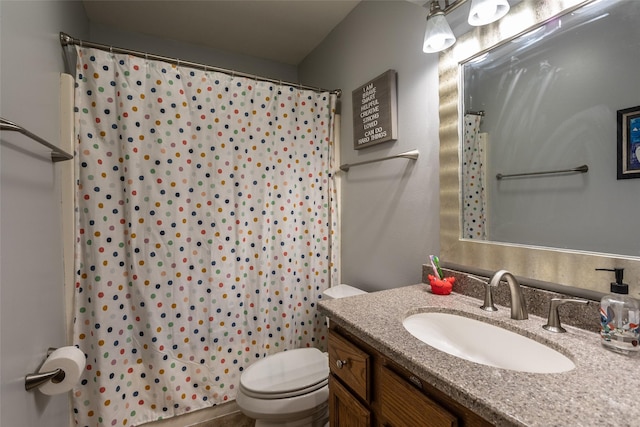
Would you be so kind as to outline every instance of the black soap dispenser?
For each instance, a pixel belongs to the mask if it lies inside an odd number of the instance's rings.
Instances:
[[[601,300],[600,310],[601,324],[601,328],[600,332],[602,345],[609,350],[626,355],[638,355],[640,351],[640,305],[637,300],[628,296],[629,288],[627,284],[623,283],[623,277],[624,269],[620,268],[612,269],[595,269],[599,271],[611,271],[615,273],[615,282],[611,282],[610,287],[611,294],[605,295]]]

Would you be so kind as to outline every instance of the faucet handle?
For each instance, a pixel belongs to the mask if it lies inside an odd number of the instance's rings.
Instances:
[[[494,286],[491,286],[487,281],[485,284],[485,294],[483,306],[479,307],[483,310],[493,312],[499,310],[494,306],[493,299],[493,290]]]
[[[490,285],[489,280],[475,275],[468,274],[467,277],[483,283],[485,290],[484,304],[479,307],[483,310],[493,312],[499,310],[495,306],[493,302],[493,286]]]
[[[544,329],[549,331],[558,333],[562,333],[567,332],[561,325],[559,314],[558,307],[566,303],[575,303],[588,304],[589,301],[585,300],[568,298],[552,298],[550,302],[549,309],[547,324],[543,326]]]

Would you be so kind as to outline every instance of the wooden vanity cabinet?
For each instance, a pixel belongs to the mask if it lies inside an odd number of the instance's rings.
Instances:
[[[329,334],[329,361],[331,374],[329,380],[330,427],[447,427],[462,426],[483,427],[492,425],[476,414],[454,401],[443,393],[413,375],[379,352],[337,326],[332,325]]]

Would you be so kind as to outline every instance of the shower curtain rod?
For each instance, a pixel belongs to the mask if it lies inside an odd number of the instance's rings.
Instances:
[[[340,97],[342,93],[341,89],[328,90],[320,88],[264,77],[238,71],[177,59],[149,53],[92,42],[75,38],[63,32],[60,32],[60,42],[63,47],[70,45],[78,45],[82,47],[90,47],[114,53],[128,54],[134,56],[149,59],[161,61],[180,66],[181,65],[206,71],[212,71],[224,73],[234,76],[238,76],[266,82],[289,85],[301,89],[310,90],[318,92],[328,92],[334,94]]]

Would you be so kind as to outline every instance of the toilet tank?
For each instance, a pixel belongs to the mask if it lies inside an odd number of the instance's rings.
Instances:
[[[323,298],[328,300],[331,299],[335,299],[347,297],[367,293],[367,292],[349,285],[344,284],[340,284],[329,288],[323,292]]]

